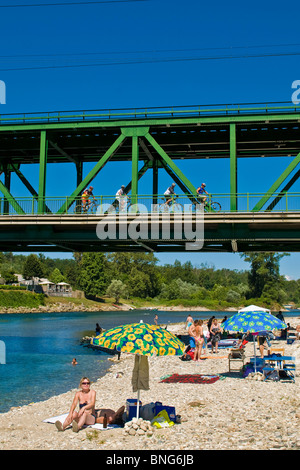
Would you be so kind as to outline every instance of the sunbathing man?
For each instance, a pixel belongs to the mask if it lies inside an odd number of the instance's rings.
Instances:
[[[125,408],[125,406],[121,406],[116,412],[114,410],[110,409],[104,409],[96,410],[96,423],[97,423],[103,424],[104,418],[106,414],[108,424],[122,424],[123,422],[122,418]]]

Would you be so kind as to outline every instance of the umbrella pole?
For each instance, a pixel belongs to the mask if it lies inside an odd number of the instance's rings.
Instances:
[[[255,374],[257,370],[256,367],[256,339],[254,335],[253,336],[254,351],[254,355],[255,361],[254,360],[255,370]]]
[[[137,394],[137,410],[136,417],[138,420],[139,416],[139,409],[140,393],[140,389],[138,389]],[[139,368],[140,366],[141,357],[139,354],[138,356]]]
[[[140,391],[138,388],[137,397],[137,412],[136,417],[138,420],[139,416],[139,407],[140,395]]]

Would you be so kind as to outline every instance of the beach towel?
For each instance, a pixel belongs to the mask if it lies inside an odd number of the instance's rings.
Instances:
[[[85,425],[84,428],[88,427],[91,428],[99,430],[108,430],[116,428],[118,428],[121,426],[114,424],[109,424],[108,423],[107,428],[103,428],[103,424],[97,423],[93,425]],[[42,421],[46,423],[52,423],[53,425],[56,421],[60,421],[63,425],[63,423],[68,415],[68,413],[67,413],[54,417],[48,418]]]
[[[185,374],[181,375],[177,374],[174,374],[170,376],[163,379],[160,383],[189,383],[204,384],[208,384],[215,383],[221,377],[217,376],[210,375],[192,374]]]

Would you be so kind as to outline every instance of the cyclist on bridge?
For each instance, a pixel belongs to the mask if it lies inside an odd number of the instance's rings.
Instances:
[[[206,194],[208,195],[208,192],[205,190],[206,184],[204,183],[203,182],[199,188],[198,186],[197,193],[200,197],[201,203],[206,204],[206,200],[208,198],[203,195]]]
[[[119,210],[124,212],[127,201],[129,198],[125,192],[125,187],[123,184],[120,189],[117,191],[116,195],[116,199],[119,206]]]
[[[164,194],[166,200],[165,204],[171,205],[169,204],[172,202],[173,196],[177,196],[174,190],[176,184],[173,182],[170,187],[168,187]]]
[[[81,196],[82,202],[82,207],[83,211],[87,211],[92,202],[91,200],[91,196],[95,202],[95,197],[93,194],[93,189],[94,189],[91,185],[89,188],[85,189]]]

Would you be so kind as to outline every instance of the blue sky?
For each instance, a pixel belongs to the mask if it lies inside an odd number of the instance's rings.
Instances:
[[[196,0],[152,0],[136,2],[117,2],[84,5],[4,8],[4,6],[71,2],[71,0],[0,0],[0,79],[6,83],[6,105],[0,104],[0,114],[43,111],[103,109],[163,106],[291,101],[292,82],[300,78],[298,54],[300,50],[299,32],[299,8],[294,5],[285,9],[281,2],[267,1],[244,4],[239,1],[200,2]],[[289,159],[266,159],[244,160],[239,164],[238,191],[265,192],[289,163]],[[210,193],[229,192],[229,161],[221,161],[181,162],[181,168],[195,185],[205,180]],[[207,263],[234,269],[248,269],[249,265],[234,254],[184,253],[180,255],[164,254],[158,256],[162,263],[172,263],[175,258],[185,261],[190,260],[195,264]],[[130,181],[130,166],[112,164],[105,168],[93,182],[97,194],[114,194],[120,185]],[[47,196],[67,196],[75,187],[75,171],[72,164],[61,168],[58,175],[55,166],[47,168]],[[300,277],[300,254],[293,254],[281,261],[281,273],[296,279]],[[151,191],[150,179],[146,174],[140,181],[140,192],[148,195]],[[37,168],[33,167],[23,172],[35,187],[37,180]],[[28,195],[14,178],[11,191],[19,197]],[[162,193],[170,183],[169,176],[159,178],[159,189]],[[292,191],[300,191],[299,181]],[[91,166],[84,165],[85,174]]]

